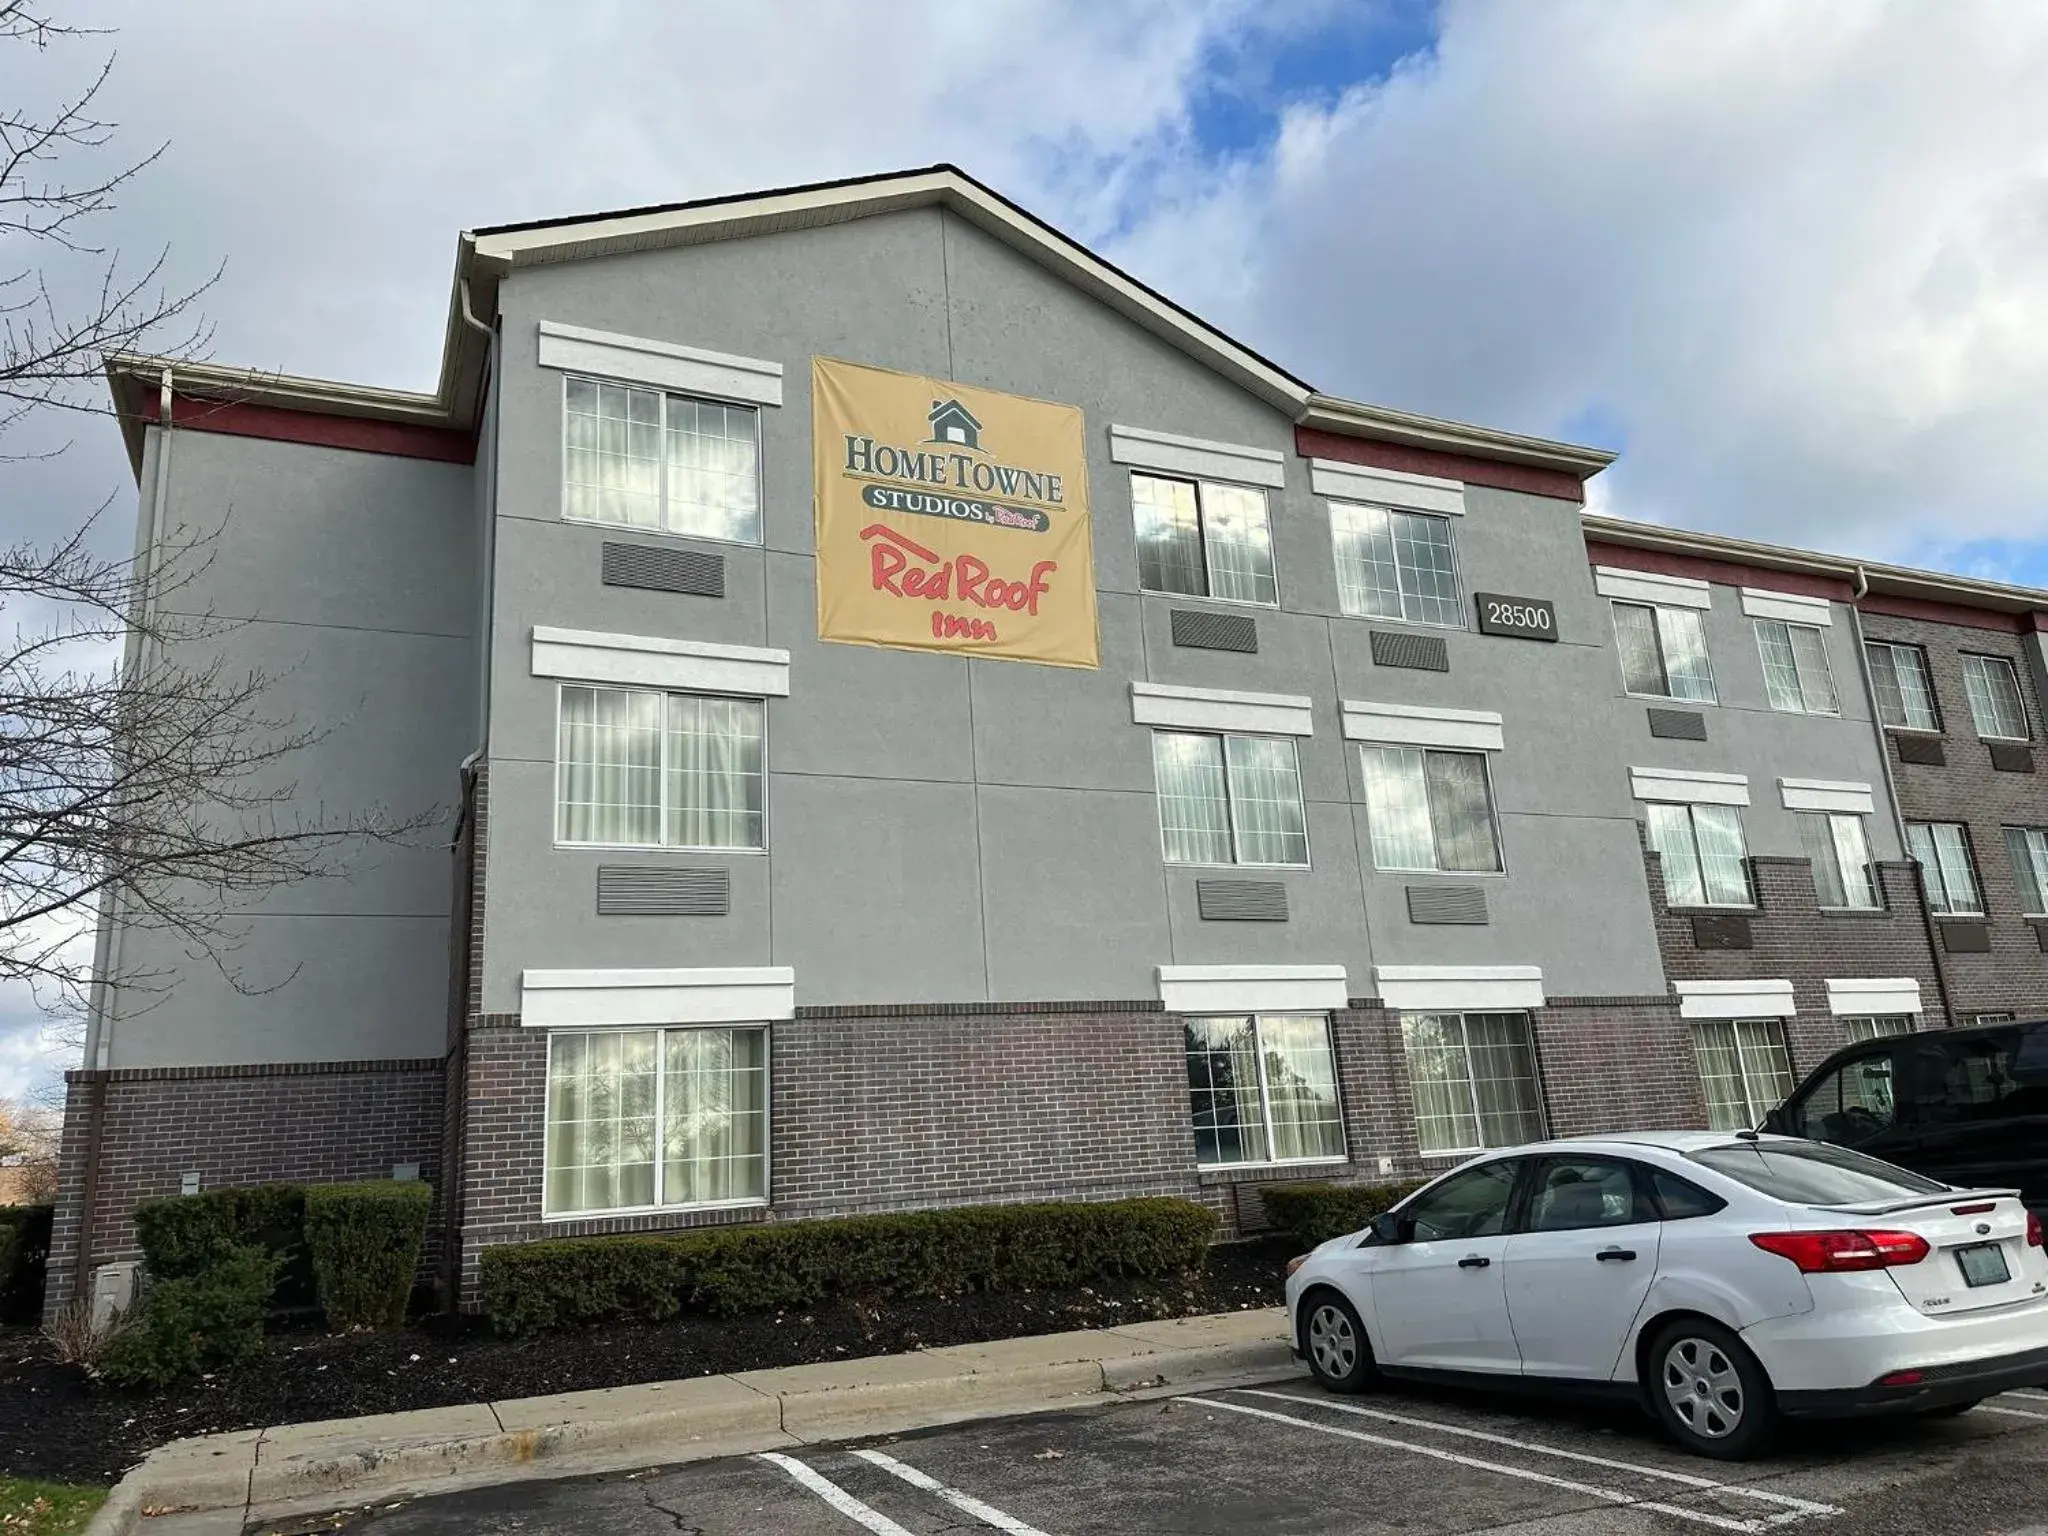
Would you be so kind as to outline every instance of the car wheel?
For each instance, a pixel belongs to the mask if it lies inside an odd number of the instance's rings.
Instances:
[[[1648,1350],[1648,1388],[1655,1411],[1676,1440],[1695,1454],[1736,1461],[1754,1455],[1770,1437],[1777,1416],[1770,1381],[1752,1353],[1728,1329],[1705,1319],[1680,1319],[1660,1330]]]
[[[1357,1393],[1369,1385],[1378,1375],[1370,1345],[1356,1310],[1341,1294],[1328,1288],[1310,1292],[1300,1303],[1302,1349],[1315,1380],[1327,1390],[1343,1393]]]

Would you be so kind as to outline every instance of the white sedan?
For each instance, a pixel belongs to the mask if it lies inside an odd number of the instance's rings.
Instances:
[[[1779,1415],[1953,1414],[1998,1391],[2048,1382],[2048,1263],[2041,1223],[2010,1190],[1959,1190],[1837,1146],[1758,1133],[1666,1132],[1555,1141],[1489,1153],[1432,1182],[1361,1232],[1331,1240],[1290,1264],[1286,1291],[1296,1349],[1326,1389],[1354,1393],[1383,1375],[1537,1387],[1644,1399],[1680,1443],[1704,1455],[1737,1460],[1760,1450]]]

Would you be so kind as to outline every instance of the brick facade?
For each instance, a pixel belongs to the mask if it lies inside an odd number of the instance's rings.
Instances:
[[[440,1165],[442,1063],[431,1059],[198,1068],[151,1068],[69,1072],[62,1169],[46,1291],[48,1303],[58,1306],[81,1293],[91,1267],[137,1256],[132,1217],[142,1200],[178,1194],[184,1174],[197,1172],[203,1189],[276,1180],[316,1182],[389,1177],[397,1164],[416,1163],[426,1178]]]
[[[1926,659],[1941,728],[1938,733],[1887,730],[1888,755],[1901,811],[1908,820],[1966,823],[1990,932],[1989,953],[1943,952],[1941,957],[1958,1023],[1967,1024],[1979,1013],[2005,1011],[2028,1017],[2048,1013],[2048,952],[2027,920],[2003,834],[2004,826],[2048,826],[2048,780],[2039,774],[1995,770],[1987,745],[1977,737],[1965,687],[1962,657],[1967,653],[2001,657],[2013,664],[2036,753],[2044,749],[2041,705],[2021,636],[2009,630],[1948,624],[1869,612],[1862,617],[1866,639],[1920,647]],[[1903,761],[1897,748],[1901,737],[1940,740],[1946,762],[1941,766]]]

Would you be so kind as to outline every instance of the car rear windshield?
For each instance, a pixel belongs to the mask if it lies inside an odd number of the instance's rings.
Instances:
[[[1907,1170],[1839,1146],[1807,1141],[1741,1141],[1694,1151],[1690,1159],[1778,1199],[1800,1204],[1841,1205],[1870,1203],[1938,1192],[1947,1186]]]

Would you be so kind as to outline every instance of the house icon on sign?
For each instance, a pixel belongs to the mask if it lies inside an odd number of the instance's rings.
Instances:
[[[958,445],[978,450],[981,424],[956,398],[933,402],[929,415],[932,432],[929,441]]]

